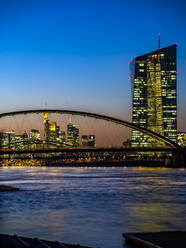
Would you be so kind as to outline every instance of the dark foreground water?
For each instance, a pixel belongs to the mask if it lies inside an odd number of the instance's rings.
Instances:
[[[140,168],[109,168],[105,169],[83,168],[52,168],[10,167],[8,168],[0,168],[0,184],[5,184],[20,187],[21,190],[17,192],[0,192],[0,233],[16,234],[24,236],[35,237],[51,240],[58,240],[63,242],[86,245],[94,247],[107,248],[117,248],[122,247],[123,243],[122,232],[141,232],[167,230],[186,230],[186,169]]]

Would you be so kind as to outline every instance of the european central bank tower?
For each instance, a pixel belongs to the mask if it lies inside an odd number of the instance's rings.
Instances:
[[[133,99],[132,104],[132,119],[133,123],[157,133],[175,142],[177,141],[177,105],[176,78],[177,74],[176,69],[176,52],[177,44],[163,48],[160,48],[160,44],[158,50],[152,52],[135,58],[130,64],[130,77],[132,85],[132,95]],[[159,146],[163,144],[137,131],[133,130],[132,133],[131,145],[134,146],[146,147],[151,146]]]

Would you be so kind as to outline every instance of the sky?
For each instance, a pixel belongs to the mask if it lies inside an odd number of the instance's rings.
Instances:
[[[185,27],[186,19],[185,13],[186,1],[158,0],[154,1],[138,0],[129,1],[121,0],[60,0],[0,0],[0,112],[4,112],[16,110],[43,108],[47,105],[50,108],[69,109],[93,112],[112,116],[131,121],[132,106],[131,87],[129,77],[129,62],[131,58],[156,50],[158,46],[158,33],[161,33],[161,48],[177,43],[177,69],[178,129],[186,131],[186,113],[185,109],[186,101],[185,93],[186,89],[186,31]]]

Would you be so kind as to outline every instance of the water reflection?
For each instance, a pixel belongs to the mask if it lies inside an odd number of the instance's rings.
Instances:
[[[44,167],[36,168],[26,167],[22,168],[13,167],[9,168],[0,168],[0,177],[1,183],[22,188],[20,192],[1,192],[0,197],[0,232],[12,234],[16,233],[23,236],[37,237],[54,240],[60,240],[64,242],[74,243],[78,243],[94,247],[122,247],[123,241],[122,236],[122,232],[173,230],[184,230],[186,226],[184,218],[186,215],[186,170],[153,168],[66,168]]]
[[[176,204],[173,207],[173,205],[158,203],[140,203],[135,206],[131,206],[127,208],[125,208],[125,215],[127,216],[128,228],[132,231],[140,232],[142,230],[146,232],[153,231],[174,230],[178,230],[182,229],[183,230],[185,229],[185,225],[183,225],[183,217],[185,217],[186,212]],[[136,223],[135,228],[134,226],[134,222]]]

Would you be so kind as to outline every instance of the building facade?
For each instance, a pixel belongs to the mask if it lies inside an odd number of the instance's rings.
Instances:
[[[87,146],[91,147],[94,147],[95,145],[95,135],[82,135],[81,140],[83,148],[84,147],[89,147]]]
[[[186,147],[186,132],[178,132],[177,137],[177,141],[178,145],[183,146],[181,147]]]
[[[177,102],[176,79],[177,75],[176,66],[176,44],[168,47],[162,48],[144,55],[136,57],[130,64],[130,78],[132,86],[132,122],[137,125],[162,135],[171,140],[177,143]],[[132,130],[131,145],[143,147],[160,145],[163,144],[138,131]]]
[[[41,143],[40,133],[39,130],[35,129],[31,129],[29,136],[29,147],[32,148],[36,148],[40,147]]]
[[[3,133],[1,141],[1,144],[2,148],[7,149],[15,148],[15,133],[13,130],[8,132]]]
[[[76,126],[71,123],[70,122],[67,126],[67,145],[71,147],[78,146],[79,146],[79,130],[80,129],[76,128]]]
[[[88,146],[94,147],[95,145],[95,135],[89,135],[88,138]]]
[[[44,135],[45,145],[46,143],[47,147],[51,147],[51,148],[56,146],[57,144],[59,147],[59,144],[57,143],[59,139],[58,140],[60,132],[60,128],[57,124],[57,123],[52,121],[51,123],[49,119],[48,118],[47,113],[44,113]]]
[[[88,136],[86,135],[82,135],[81,139],[82,145],[83,147],[87,147],[88,145]]]

